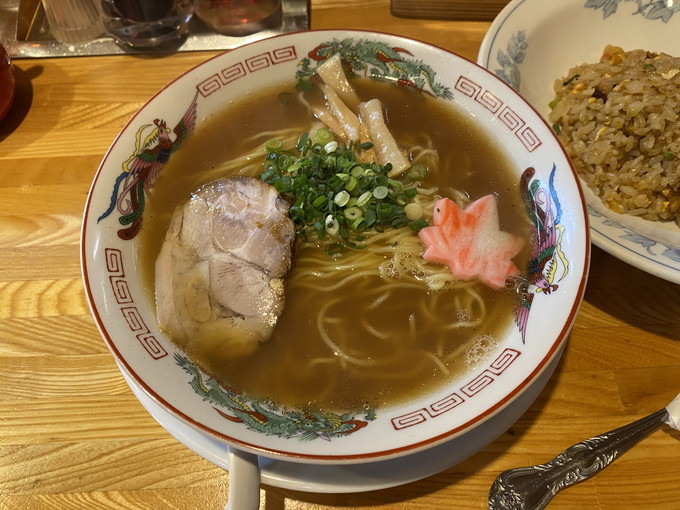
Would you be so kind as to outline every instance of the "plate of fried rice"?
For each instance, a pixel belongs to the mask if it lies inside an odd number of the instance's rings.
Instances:
[[[505,81],[527,99],[553,128],[578,172],[587,202],[593,243],[614,256],[646,272],[680,284],[680,36],[680,0],[512,0],[492,23],[480,48],[477,62]]]

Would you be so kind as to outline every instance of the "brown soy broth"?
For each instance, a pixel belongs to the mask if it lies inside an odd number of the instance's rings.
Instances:
[[[446,342],[445,352],[450,352],[465,344],[470,344],[481,334],[496,338],[508,325],[513,303],[509,294],[496,292],[480,285],[478,289],[489,308],[486,322],[482,327],[460,332],[444,333],[429,324],[427,315],[414,303],[431,301],[428,291],[403,288],[393,294],[389,302],[368,312],[376,295],[369,290],[380,285],[379,277],[367,277],[356,284],[351,296],[337,304],[331,314],[340,321],[326,330],[344,351],[355,354],[359,358],[375,361],[378,366],[354,366],[350,364],[344,369],[337,363],[327,362],[334,357],[317,332],[316,318],[325,302],[335,296],[301,289],[287,289],[285,310],[271,339],[257,356],[213,368],[227,379],[234,380],[233,373],[240,373],[240,386],[256,394],[269,396],[292,406],[309,406],[338,410],[356,409],[363,405],[379,407],[400,403],[437,387],[447,380],[456,379],[482,360],[477,355],[469,356],[467,351],[447,364],[451,374],[445,377],[422,348],[435,351],[439,338]],[[434,315],[450,313],[449,307],[443,305],[447,293],[441,293],[440,303],[431,310]],[[416,341],[409,335],[409,318],[412,314],[419,327]],[[380,337],[367,330],[361,321],[370,322],[371,329],[382,333]],[[484,355],[493,346],[484,346]],[[295,279],[296,268],[290,278]]]
[[[493,351],[493,340],[480,347],[478,337],[496,338],[511,324],[514,301],[509,293],[493,291],[480,284],[475,286],[486,306],[487,316],[482,326],[459,331],[444,332],[431,325],[430,317],[456,314],[450,307],[455,297],[448,292],[430,293],[425,289],[404,288],[393,293],[388,302],[376,309],[371,308],[377,296],[371,291],[381,284],[372,278],[360,279],[341,301],[328,313],[338,320],[324,329],[347,352],[356,354],[358,358],[381,362],[379,371],[372,365],[339,364],[317,331],[317,318],[320,310],[334,295],[295,286],[298,265],[295,261],[287,280],[285,309],[270,340],[260,345],[253,355],[235,360],[227,359],[210,347],[203,350],[200,341],[187,348],[188,355],[220,381],[256,397],[270,399],[288,406],[309,406],[338,410],[354,409],[363,405],[382,406],[402,402],[464,375],[471,364],[479,363]],[[388,84],[356,79],[353,83],[363,101],[377,96],[386,106],[388,124],[396,139],[404,146],[418,143],[417,131],[427,132],[440,155],[440,173],[428,175],[427,186],[437,186],[444,191],[451,187],[464,191],[474,199],[489,193],[497,194],[502,228],[528,240],[528,225],[517,187],[507,159],[465,115],[438,100]],[[296,94],[291,84],[285,87],[278,86],[234,104],[205,122],[172,157],[152,189],[140,238],[139,261],[152,299],[155,261],[173,211],[199,186],[216,177],[210,173],[211,169],[254,148],[253,142],[243,141],[259,133],[300,126],[300,133],[309,128],[309,116],[306,107],[296,101],[289,104],[281,100],[281,93]],[[448,376],[423,352],[423,348],[451,353],[461,347],[461,353],[447,363]],[[409,316],[419,327],[415,339],[409,332]],[[296,253],[296,261],[311,255],[307,248]],[[523,252],[517,265],[524,268],[527,255]],[[379,336],[367,331],[366,323]]]
[[[419,139],[413,134],[419,131],[427,133],[440,154],[441,162],[439,174],[428,176],[427,184],[434,184],[445,190],[450,187],[464,191],[473,199],[492,193],[498,196],[500,217],[510,214],[514,223],[523,221],[513,209],[520,205],[519,198],[516,194],[517,184],[513,179],[509,163],[498,147],[489,143],[488,137],[474,123],[473,119],[439,100],[412,90],[370,80],[358,80],[353,83],[361,98],[379,97],[385,106],[390,130],[398,141],[404,146]],[[505,226],[509,228],[512,223],[508,222]]]

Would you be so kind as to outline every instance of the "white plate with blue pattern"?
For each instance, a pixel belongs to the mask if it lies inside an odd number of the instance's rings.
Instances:
[[[627,50],[644,49],[680,56],[680,2],[671,0],[529,0],[513,0],[499,14],[491,25],[481,45],[477,62],[513,87],[546,119],[549,112],[548,104],[554,97],[552,87],[554,80],[565,75],[570,68],[586,62],[597,62],[606,44],[618,45]],[[674,224],[664,224],[615,213],[604,206],[597,196],[588,189],[584,189],[591,225],[591,237],[594,244],[616,257],[650,274],[680,284],[680,229]]]

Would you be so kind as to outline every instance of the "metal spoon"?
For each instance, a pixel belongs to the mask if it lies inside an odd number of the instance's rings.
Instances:
[[[539,510],[545,508],[552,498],[561,490],[592,477],[619,457],[640,441],[665,423],[677,428],[680,393],[667,407],[627,425],[578,443],[568,448],[547,463],[534,466],[516,468],[504,471],[496,479],[489,490],[488,505],[489,510]]]

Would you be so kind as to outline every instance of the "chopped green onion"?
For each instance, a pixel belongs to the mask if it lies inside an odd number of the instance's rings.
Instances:
[[[335,204],[341,207],[345,206],[349,200],[350,196],[348,192],[344,190],[341,191],[335,195],[334,200]]]
[[[302,91],[307,91],[311,90],[314,86],[311,80],[303,78],[299,78],[297,83],[295,87],[297,90]]]
[[[361,177],[365,175],[365,170],[359,165],[355,165],[350,171],[350,175],[351,175],[356,178],[357,178]]]
[[[406,175],[413,181],[418,181],[423,179],[428,175],[428,170],[425,166],[420,164],[414,165],[406,171]]]
[[[274,152],[278,150],[282,147],[282,143],[281,140],[276,139],[272,139],[265,143],[265,148],[267,152]]]
[[[269,168],[261,175],[261,179],[265,181],[270,182],[270,180],[276,179],[279,177],[278,176],[275,169]]]
[[[387,186],[381,185],[382,186],[377,186],[373,191],[372,193],[374,197],[378,199],[382,199],[386,197],[388,194],[388,190]]]
[[[319,239],[323,239],[325,236],[325,231],[326,233],[325,227],[323,222],[319,220],[318,220],[314,222],[313,226],[316,232]]]
[[[334,140],[334,136],[328,128],[322,127],[317,130],[315,134],[315,141],[324,147],[328,143]]]
[[[407,213],[405,209],[419,192],[406,175],[390,178],[391,165],[358,162],[355,155],[356,145],[342,146],[334,140],[331,132],[323,128],[310,137],[308,133],[302,134],[294,148],[285,150],[278,140],[267,142],[267,153],[262,164],[261,179],[270,184],[291,204],[289,215],[295,224],[296,232],[303,240],[330,238],[325,250],[331,254],[340,254],[345,248],[360,249],[365,247],[365,238],[362,232],[367,229],[382,233],[389,228],[402,228],[417,218]],[[423,167],[414,165],[414,177],[422,178],[427,170]]]
[[[302,207],[296,204],[296,205],[291,206],[289,210],[289,214],[291,218],[294,221],[299,221],[303,219],[304,217],[304,213]]]
[[[358,182],[356,178],[357,177],[351,176],[350,177],[346,185],[345,184],[345,189],[350,192],[355,188]],[[342,174],[345,175],[347,174]]]
[[[371,191],[366,191],[358,197],[357,201],[357,205],[361,207],[362,207],[367,204],[372,197],[373,196]]]
[[[330,235],[336,235],[339,229],[339,223],[332,215],[328,215],[325,220],[325,225],[326,231]]]
[[[396,229],[396,228],[400,228],[407,225],[409,223],[407,219],[403,217],[394,217],[390,222],[391,226]]]
[[[291,157],[290,156],[286,154],[282,154],[277,161],[277,166],[280,170],[285,171],[288,167],[292,165],[293,161]]]
[[[392,213],[393,209],[391,205],[387,203],[381,203],[376,209],[376,211],[378,218],[382,219],[386,219],[390,217]]]
[[[274,187],[278,193],[281,193],[285,191],[285,187],[281,178],[278,179],[274,181],[269,181]]]
[[[399,191],[401,191],[404,187],[403,183],[399,181],[390,178],[389,180],[388,178],[388,185],[393,188]]]
[[[578,74],[576,74],[574,75],[562,83],[562,85],[566,87],[567,86],[575,80],[581,76]]]
[[[419,231],[423,228],[428,226],[428,222],[424,219],[420,218],[415,220],[408,223],[409,228],[410,228],[415,231]]]
[[[309,143],[309,134],[305,131],[300,137],[296,145],[296,149],[301,152]]]
[[[366,221],[363,217],[359,217],[351,224],[351,228],[356,232],[363,232],[366,228]]]
[[[344,186],[344,183],[340,176],[341,175],[335,174],[329,179],[328,179],[327,183],[330,188],[334,190],[338,190]]]
[[[323,196],[319,196],[312,201],[312,204],[315,208],[320,209],[324,207],[327,203],[328,201],[326,197],[322,195]]]
[[[344,215],[345,217],[350,220],[354,220],[363,216],[363,211],[358,207],[354,206],[346,209],[345,208]]]
[[[363,217],[366,221],[366,225],[368,227],[366,228],[371,227],[375,224],[377,220],[377,216],[374,210],[368,210],[364,211]]]
[[[407,200],[409,201],[413,199],[417,194],[418,190],[415,188],[407,188],[409,189],[405,189],[403,193]]]

